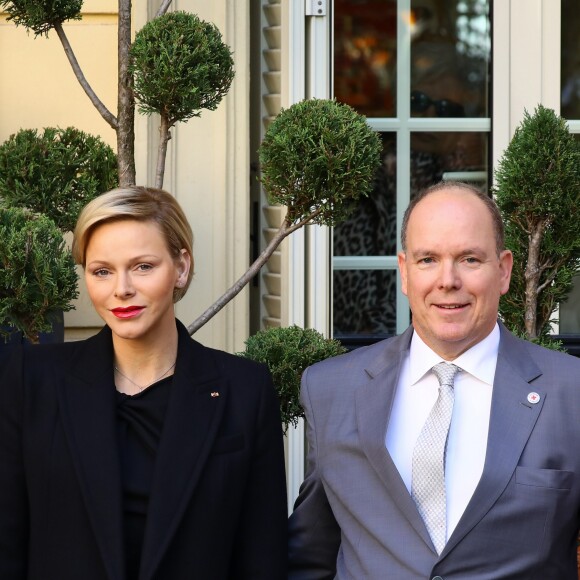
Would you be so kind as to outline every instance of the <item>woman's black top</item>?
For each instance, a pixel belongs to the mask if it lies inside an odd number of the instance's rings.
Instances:
[[[122,482],[124,535],[126,566],[126,580],[137,580],[139,573],[141,554],[147,517],[149,499],[158,447],[162,431],[172,383],[172,376],[157,382],[141,392],[132,396],[117,392],[117,421],[118,443]]]

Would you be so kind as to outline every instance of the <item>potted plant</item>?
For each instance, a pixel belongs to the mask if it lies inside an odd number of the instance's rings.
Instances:
[[[0,208],[0,333],[5,336],[10,334],[12,329],[19,329],[26,339],[33,343],[38,342],[40,333],[51,329],[52,325],[51,314],[57,311],[66,311],[71,309],[71,301],[77,297],[77,278],[72,257],[66,246],[61,232],[50,218],[43,215],[38,215],[21,208]]]
[[[291,425],[296,426],[299,418],[305,416],[299,401],[301,376],[305,368],[322,360],[345,353],[346,349],[336,340],[326,338],[313,329],[303,329],[297,326],[290,327],[275,327],[260,331],[246,340],[246,350],[238,354],[243,357],[267,364],[272,375],[275,388],[279,398],[282,421],[286,429]]]
[[[571,289],[574,275],[580,271],[580,145],[568,131],[565,121],[552,110],[539,105],[532,116],[525,111],[523,121],[517,129],[495,172],[496,184],[494,191],[504,221],[506,232],[506,246],[514,253],[514,265],[509,292],[500,301],[500,314],[507,327],[520,336],[552,348],[559,346],[550,337],[551,325],[556,319],[554,314],[558,304],[566,299]]]
[[[0,287],[0,324],[13,326],[3,331],[12,335],[12,341],[18,338],[15,332],[20,331],[26,338],[35,342],[42,338],[48,340],[64,340],[63,312],[71,309],[70,301],[76,296],[76,281],[74,293],[70,288],[69,258],[63,246],[55,245],[54,231],[59,232],[60,240],[64,245],[63,234],[73,229],[81,209],[88,201],[117,184],[116,158],[113,150],[100,139],[73,128],[45,128],[42,132],[32,129],[24,129],[9,137],[0,147],[0,208],[20,208],[26,211],[13,215],[16,223],[27,226],[21,236],[6,224],[4,231],[2,254],[3,283]],[[36,262],[46,251],[48,286],[41,286],[39,266]],[[26,243],[20,255],[10,245],[16,238]],[[40,298],[41,287],[49,293],[43,302]],[[40,330],[55,332],[45,337]],[[60,272],[63,277],[62,282],[54,278]],[[3,213],[5,221],[12,214]],[[13,267],[15,259],[20,269]],[[60,298],[53,292],[62,292]],[[43,216],[48,219],[35,219]]]
[[[148,22],[136,35],[130,50],[130,70],[134,79],[134,92],[140,112],[148,115],[156,113],[160,116],[160,138],[159,142],[155,186],[160,189],[163,184],[166,155],[171,128],[176,124],[201,115],[202,109],[215,110],[228,91],[234,77],[233,62],[230,49],[222,40],[221,34],[215,25],[199,19],[196,15],[180,11],[162,15]]]

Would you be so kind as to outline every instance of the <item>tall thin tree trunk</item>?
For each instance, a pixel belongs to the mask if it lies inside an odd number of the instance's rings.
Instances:
[[[537,316],[538,290],[541,273],[540,264],[540,254],[542,239],[547,223],[545,222],[539,222],[532,230],[529,238],[528,257],[525,272],[525,328],[527,337],[531,339],[538,337]]]
[[[136,181],[135,158],[135,133],[134,128],[135,102],[133,90],[133,78],[129,71],[129,52],[131,44],[131,0],[118,0],[118,109],[117,148],[119,179],[119,186],[134,185]]]
[[[258,257],[251,265],[247,271],[217,300],[204,312],[188,326],[189,335],[192,335],[203,326],[231,301],[248,283],[260,270],[284,239],[292,233],[310,222],[322,212],[320,207],[304,218],[299,222],[292,224],[285,219],[274,236]]]
[[[158,148],[158,152],[156,172],[156,180],[155,187],[161,189],[163,186],[168,143],[171,137],[170,131],[171,125],[166,115],[161,114],[159,131],[160,137]]]

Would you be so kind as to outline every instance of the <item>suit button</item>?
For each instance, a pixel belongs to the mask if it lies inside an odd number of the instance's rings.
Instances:
[[[440,576],[436,576],[431,579],[433,580],[445,580]]]

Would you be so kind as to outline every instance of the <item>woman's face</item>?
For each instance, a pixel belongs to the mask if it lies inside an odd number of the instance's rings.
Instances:
[[[176,287],[181,287],[186,283],[191,261],[189,254],[184,249],[178,260],[171,256],[162,232],[154,222],[142,222],[129,219],[99,225],[90,236],[86,251],[85,278],[90,298],[97,312],[111,329],[115,336],[122,339],[155,340],[164,340],[168,333],[175,332],[173,292]]]

